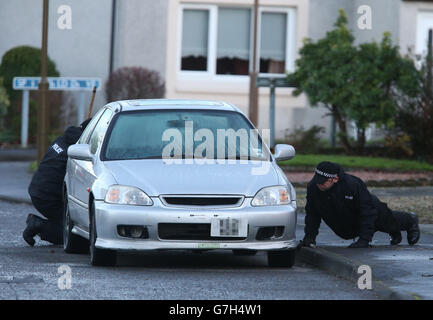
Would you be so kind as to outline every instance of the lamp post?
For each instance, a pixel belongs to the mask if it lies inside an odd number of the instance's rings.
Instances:
[[[41,80],[39,84],[39,103],[37,113],[37,147],[38,151],[37,160],[39,164],[41,160],[48,148],[49,115],[49,105],[48,96],[49,84],[47,78],[47,52],[48,30],[48,16],[49,0],[43,0],[43,12],[42,35],[42,45],[41,68]]]
[[[257,69],[257,32],[258,4],[258,0],[254,0],[254,14],[253,37],[253,53],[252,70],[250,73],[250,77],[249,100],[249,117],[252,123],[257,127],[258,123],[258,88],[256,84],[258,74]]]

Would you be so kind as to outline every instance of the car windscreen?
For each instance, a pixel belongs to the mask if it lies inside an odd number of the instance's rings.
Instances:
[[[115,160],[177,158],[227,159],[270,160],[266,147],[262,147],[262,140],[256,131],[241,113],[231,111],[211,110],[185,110],[174,109],[170,110],[155,110],[127,111],[119,113],[112,122],[108,131],[101,154],[102,160]]]

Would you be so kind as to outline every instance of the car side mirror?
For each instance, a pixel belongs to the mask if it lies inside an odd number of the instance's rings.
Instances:
[[[294,147],[290,145],[284,144],[277,144],[275,147],[275,152],[274,157],[277,162],[279,161],[288,160],[294,158],[296,153]]]
[[[72,145],[69,147],[67,152],[69,157],[75,159],[80,160],[91,161],[93,160],[93,156],[90,151],[90,146],[87,144],[74,144],[76,145]]]

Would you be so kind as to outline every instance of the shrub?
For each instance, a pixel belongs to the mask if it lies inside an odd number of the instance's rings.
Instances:
[[[322,143],[320,138],[320,134],[324,132],[324,128],[316,125],[315,125],[307,130],[304,129],[304,127],[295,128],[292,132],[288,132],[285,137],[286,142],[294,146],[297,153],[307,154],[312,153],[317,153],[322,146]]]
[[[33,76],[37,77],[41,75],[41,50],[37,48],[26,46],[21,46],[10,49],[3,55],[0,66],[0,75],[4,80],[4,86],[10,99],[10,106],[5,116],[4,123],[5,136],[11,137],[11,142],[17,142],[15,138],[20,136],[21,124],[21,91],[13,90],[12,86],[14,77],[19,76]],[[30,92],[29,113],[29,143],[36,141],[37,113],[37,91]],[[59,123],[58,118],[61,101],[61,92],[49,92],[50,100],[55,99],[55,103],[50,103],[50,121],[55,125]],[[47,60],[47,75],[53,77],[58,77],[59,73],[56,68],[55,64],[49,57]]]
[[[347,15],[341,9],[334,29],[328,32],[325,37],[315,42],[307,38],[299,52],[301,57],[296,61],[296,71],[288,76],[288,80],[296,88],[293,93],[296,97],[305,92],[312,107],[322,105],[332,114],[339,129],[339,135],[340,141],[346,152],[354,154],[355,148],[363,150],[366,140],[366,129],[373,123],[386,126],[392,126],[397,106],[397,94],[413,94],[416,89],[416,69],[412,60],[401,56],[398,47],[392,43],[390,33],[385,33],[380,43],[372,42],[356,45],[353,33],[348,27]],[[352,120],[356,124],[357,132],[357,142],[352,142],[349,136],[349,125]]]
[[[412,157],[414,153],[411,147],[411,140],[410,136],[404,133],[400,132],[395,132],[397,133],[392,133],[388,134],[385,138],[385,146],[388,151],[388,155],[396,158],[407,157]]]
[[[41,50],[37,48],[26,46],[20,46],[11,49],[4,54],[0,66],[0,76],[4,78],[4,85],[11,100],[16,100],[20,95],[20,91],[13,90],[12,85],[13,78],[17,76],[25,76],[29,77],[34,76],[40,76],[41,68]],[[47,62],[47,76],[58,77],[60,73],[57,71],[55,63],[48,57]]]
[[[129,99],[142,99],[163,98],[165,93],[165,83],[162,79],[157,71],[148,70],[148,69],[140,67],[123,67],[111,73],[105,85],[105,90],[107,101],[113,101]]]
[[[5,88],[3,86],[3,78],[0,77],[0,130],[4,128],[4,117],[6,114],[8,106],[9,108],[10,103],[8,95]]]
[[[428,45],[429,51],[426,57],[422,59],[418,57],[418,62],[421,66],[418,77],[414,82],[418,89],[416,97],[404,96],[401,97],[397,116],[395,120],[395,127],[409,137],[409,141],[415,157],[420,160],[426,160],[433,163],[433,63],[432,40],[430,37]]]

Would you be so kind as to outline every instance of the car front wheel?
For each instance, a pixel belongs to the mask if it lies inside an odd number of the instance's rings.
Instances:
[[[114,266],[116,263],[116,251],[107,249],[100,249],[95,247],[97,236],[95,209],[94,202],[91,206],[90,227],[90,261],[92,266]]]
[[[268,264],[271,267],[286,267],[290,268],[294,265],[295,261],[295,256],[296,252],[292,249],[293,250],[287,250],[269,251],[267,252]]]
[[[73,224],[70,215],[68,200],[67,191],[65,191],[63,202],[63,245],[65,253],[87,253],[89,250],[89,241],[73,233],[72,232]]]

